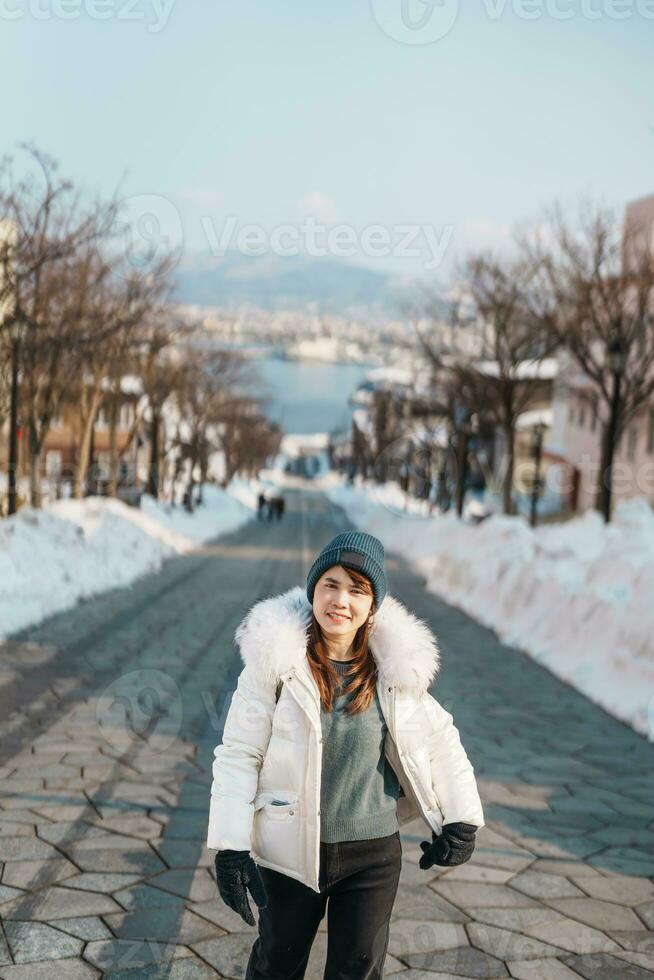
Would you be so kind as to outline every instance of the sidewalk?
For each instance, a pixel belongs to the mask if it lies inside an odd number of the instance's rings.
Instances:
[[[160,573],[66,613],[0,647],[0,909],[5,934],[0,935],[0,980],[82,980],[86,978],[241,978],[256,933],[221,902],[212,877],[214,853],[204,850],[212,753],[239,667],[230,638],[246,607],[259,596],[285,590],[300,581],[303,567],[297,547],[303,529],[316,549],[343,518],[322,498],[310,497],[308,522],[302,524],[293,500],[282,524],[262,529],[254,522],[196,555],[173,558]],[[403,826],[404,869],[393,916],[386,973],[412,980],[512,977],[522,980],[562,980],[577,977],[636,980],[654,975],[654,747],[521,653],[499,643],[491,632],[425,592],[420,580],[394,556],[388,556],[390,591],[433,625],[439,639],[444,667],[433,692],[453,715],[478,777],[487,819],[471,861],[459,868],[419,870],[418,860],[426,829],[419,822]],[[323,923],[312,952],[308,980],[321,979],[326,937]]]

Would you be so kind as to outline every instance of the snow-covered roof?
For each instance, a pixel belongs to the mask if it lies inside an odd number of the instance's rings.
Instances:
[[[533,428],[537,425],[543,425],[551,429],[553,422],[553,410],[550,408],[530,410],[522,413],[518,416],[515,426],[517,430],[525,430]]]
[[[390,366],[383,366],[375,368],[366,373],[365,380],[376,383],[383,382],[387,382],[410,385],[414,382],[414,377],[410,369]]]
[[[130,375],[124,375],[121,379],[121,391],[126,394],[131,394],[140,395],[143,390],[142,380],[138,376]]]
[[[352,419],[359,431],[364,432],[372,431],[372,429],[369,412],[364,409],[356,409],[352,414]]]
[[[419,444],[436,446],[444,448],[448,448],[448,435],[447,426],[444,424],[433,428],[417,427],[410,430],[409,434],[413,440]]]
[[[329,443],[329,433],[316,433],[300,434],[288,433],[283,436],[280,448],[282,452],[293,453],[298,453],[304,450],[318,450],[326,448]]]
[[[120,386],[122,394],[130,394],[140,396],[143,392],[143,387],[141,379],[133,375],[125,375],[121,377]],[[102,390],[109,391],[112,387],[112,381],[108,376],[102,379]],[[90,374],[88,378],[88,384],[92,383],[92,377]]]
[[[550,380],[556,377],[558,373],[558,363],[556,358],[545,358],[540,360],[533,359],[520,362],[513,371],[513,377],[518,380]],[[479,372],[491,377],[499,377],[499,366],[496,360],[483,360],[476,363],[476,367]]]

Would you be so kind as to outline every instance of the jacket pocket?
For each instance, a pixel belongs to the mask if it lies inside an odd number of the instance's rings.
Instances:
[[[276,820],[284,820],[290,817],[294,817],[298,804],[297,798],[284,803],[266,802],[261,809],[266,814],[269,819]]]
[[[285,812],[292,808],[298,801],[297,794],[293,790],[276,789],[259,791],[256,795],[254,801],[254,807],[255,811],[268,807]]]
[[[255,854],[268,864],[272,865],[282,871],[298,871],[301,830],[300,817],[300,801],[295,794],[282,791],[266,791],[255,798],[255,808],[252,843]],[[272,799],[286,801],[280,804],[272,803]]]

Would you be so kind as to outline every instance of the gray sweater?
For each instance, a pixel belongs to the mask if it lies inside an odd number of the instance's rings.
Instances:
[[[366,711],[350,716],[343,710],[351,696],[337,695],[332,712],[327,712],[321,707],[321,720],[323,739],[320,812],[321,840],[325,842],[379,838],[394,833],[399,827],[396,812],[397,800],[401,792],[398,779],[384,756],[384,742],[387,729],[377,693]],[[354,661],[340,662],[329,659],[341,676],[341,684],[349,683],[344,673]]]

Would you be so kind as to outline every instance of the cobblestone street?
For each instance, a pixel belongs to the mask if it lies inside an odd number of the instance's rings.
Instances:
[[[318,493],[287,492],[287,513],[281,523],[253,522],[196,553],[170,560],[161,573],[72,609],[0,645],[2,735],[0,742],[0,980],[85,980],[89,978],[241,979],[256,932],[220,901],[213,877],[213,853],[204,849],[213,753],[241,664],[231,638],[244,613],[258,599],[303,583],[312,557],[332,535],[349,526],[342,513]],[[654,747],[518,651],[501,644],[492,633],[428,593],[398,555],[387,555],[389,591],[433,627],[441,646],[442,672],[431,693],[452,713],[477,775],[486,816],[472,860],[459,868],[419,870],[418,859],[427,828],[417,823],[402,826],[403,872],[392,923],[386,974],[417,980],[514,977],[518,980],[641,980],[654,974]],[[326,949],[323,920],[306,977],[320,980]]]

